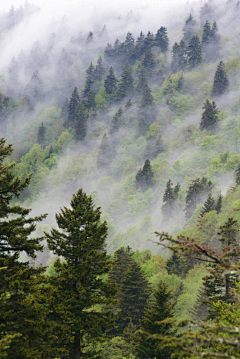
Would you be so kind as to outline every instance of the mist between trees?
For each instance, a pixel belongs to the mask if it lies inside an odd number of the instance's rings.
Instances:
[[[86,283],[86,288],[100,276],[99,292],[103,291],[101,300],[86,294],[83,284],[79,298],[85,298],[79,309],[80,327],[86,311],[91,313],[99,325],[98,330],[77,327],[78,336],[63,337],[77,323],[61,321],[58,337],[49,332],[50,342],[46,343],[49,328],[35,348],[54,348],[51,358],[93,356],[101,349],[107,359],[109,350],[116,351],[115,357],[170,357],[175,355],[167,341],[163,341],[161,329],[165,327],[168,338],[177,338],[177,322],[189,318],[195,320],[199,309],[202,319],[207,312],[215,313],[210,319],[221,318],[220,311],[230,311],[237,306],[238,287],[235,288],[235,297],[230,295],[238,262],[230,261],[226,270],[219,261],[211,270],[198,263],[202,254],[190,250],[189,258],[181,258],[185,241],[178,243],[172,260],[171,248],[159,246],[155,233],[164,233],[165,239],[171,242],[171,238],[190,238],[207,247],[206,251],[217,250],[216,258],[222,255],[223,242],[218,235],[227,224],[236,232],[236,241],[227,250],[238,255],[239,192],[240,152],[239,148],[240,132],[239,102],[240,66],[238,42],[240,6],[235,0],[209,2],[194,2],[183,5],[172,4],[166,11],[166,16],[156,20],[159,3],[145,8],[140,4],[132,6],[131,12],[126,4],[112,13],[104,7],[94,21],[90,9],[83,8],[90,22],[79,25],[73,15],[46,24],[41,35],[34,37],[45,10],[28,3],[19,7],[11,6],[8,12],[1,14],[0,40],[2,57],[0,84],[0,137],[6,139],[2,148],[13,142],[14,151],[2,159],[1,168],[8,166],[14,178],[19,178],[19,184],[31,177],[22,187],[14,189],[9,198],[16,207],[10,214],[10,221],[18,214],[23,222],[19,226],[29,225],[27,208],[32,208],[33,223],[40,221],[26,236],[36,229],[36,237],[43,238],[43,252],[36,241],[31,251],[14,247],[17,253],[11,265],[24,271],[27,255],[37,255],[25,268],[31,279],[37,273],[48,278],[50,287],[55,276],[71,278],[72,272],[60,258],[66,258],[72,244],[66,245],[64,255],[56,245],[54,236],[61,237],[67,218],[70,222],[69,202],[79,196],[79,203],[88,198],[95,210],[101,206],[101,219],[91,231],[101,228],[103,241],[92,253],[104,253],[104,269],[94,272],[95,278]],[[12,358],[18,342],[23,351],[23,326],[12,331],[8,325],[10,351],[5,358]],[[128,269],[119,283],[111,271],[113,258]],[[166,317],[161,318],[159,326],[154,320],[163,296],[166,301]],[[126,300],[139,287],[135,272],[144,284],[138,299]],[[51,296],[59,298],[59,291],[67,291],[67,286],[59,278],[59,287],[53,287]],[[7,307],[11,294],[10,281],[3,291],[3,301]],[[63,319],[62,307],[72,295],[66,293],[55,314]],[[20,279],[18,290],[24,290],[26,309],[31,296]],[[234,277],[225,288],[222,282],[228,277],[216,277],[221,271]],[[189,355],[190,345],[186,345],[182,355],[200,356],[198,347]],[[27,41],[23,48],[15,45],[21,31]],[[221,287],[210,294],[200,286],[208,287],[213,282]],[[30,348],[28,353],[20,352],[19,357],[43,355]],[[199,329],[214,335],[216,328],[206,326]],[[7,201],[2,217],[4,223],[9,205]],[[141,347],[148,337],[150,351]],[[227,349],[232,356],[236,355],[229,341]],[[79,224],[77,230],[85,232],[85,223]],[[47,276],[40,264],[50,266]],[[59,213],[61,207],[63,212],[57,217],[59,232],[55,220],[55,213]],[[212,277],[201,282],[209,270]],[[229,315],[227,325],[236,320]],[[70,307],[67,316],[72,317],[74,312]],[[112,276],[117,288],[109,284]],[[180,272],[174,267],[174,262],[179,263]],[[8,263],[0,273],[4,277]],[[61,341],[59,356],[55,350]],[[98,341],[102,336],[106,339],[105,344]],[[216,346],[211,352],[220,355]],[[63,236],[58,242],[62,244],[67,238]],[[85,278],[78,278],[76,283],[84,282]],[[34,287],[38,293],[39,284],[35,282]],[[85,260],[84,248],[80,262]],[[200,302],[205,303],[206,308],[201,309]],[[44,322],[50,312],[46,309]],[[56,305],[48,302],[49,309]],[[15,323],[14,315],[9,323]],[[114,336],[110,340],[105,335]],[[73,296],[72,301],[79,301]]]

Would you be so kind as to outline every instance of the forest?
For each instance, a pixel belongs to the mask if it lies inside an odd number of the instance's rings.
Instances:
[[[119,359],[240,358],[240,40],[240,0],[201,0],[165,4],[160,1],[147,4],[124,2],[113,11],[103,3],[102,12],[91,12],[92,2],[88,6],[80,5],[47,17],[44,8],[28,2],[19,6],[12,5],[5,11],[0,12],[0,282],[0,359],[80,359],[84,358]],[[85,20],[78,21],[79,10]]]

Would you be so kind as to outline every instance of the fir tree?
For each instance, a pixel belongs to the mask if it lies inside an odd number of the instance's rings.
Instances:
[[[172,181],[169,178],[169,181],[167,183],[163,198],[164,205],[162,207],[162,212],[164,221],[168,221],[172,217],[174,209],[174,203],[178,195],[178,191],[175,192],[174,189]]]
[[[212,20],[212,16],[213,10],[211,6],[206,2],[201,8],[200,11],[200,25],[201,27],[205,24],[207,20],[210,21]]]
[[[211,181],[206,181],[208,180],[204,177],[200,178],[195,179],[197,180],[192,180],[190,185],[187,190],[186,201],[185,213],[186,219],[191,218],[192,215],[198,204],[201,203],[203,196],[211,192],[213,185]]]
[[[32,104],[34,104],[38,101],[42,100],[43,96],[43,93],[42,80],[40,79],[39,72],[37,69],[33,74],[30,81],[29,82],[26,86],[24,92],[25,94],[29,99]]]
[[[117,112],[114,116],[112,121],[111,123],[110,134],[112,134],[118,131],[124,125],[125,121],[123,111],[121,107],[120,107]]]
[[[137,188],[141,188],[144,190],[146,190],[154,185],[154,179],[153,181],[154,173],[152,170],[151,164],[149,160],[147,159],[144,164],[143,168],[139,170],[137,174],[136,175],[136,179],[135,183]]]
[[[240,185],[240,166],[239,164],[235,172],[235,180],[237,185]]]
[[[150,307],[145,312],[144,318],[141,322],[141,326],[140,330],[136,334],[134,342],[136,349],[137,357],[143,359],[147,358],[170,359],[173,351],[170,346],[165,346],[162,341],[168,336],[173,336],[176,332],[172,322],[167,320],[173,318],[174,314],[174,308],[177,303],[172,301],[172,293],[168,289],[167,284],[161,281],[154,292],[154,302],[150,303]]]
[[[203,106],[203,111],[201,120],[200,125],[200,129],[201,131],[205,129],[208,130],[214,130],[218,121],[218,117],[217,116],[219,112],[214,101],[212,102],[208,99],[207,98]]]
[[[220,62],[217,67],[216,73],[215,73],[213,86],[212,91],[212,96],[218,96],[222,95],[227,92],[227,91],[229,87],[229,83],[227,75],[223,61],[220,61]]]
[[[66,124],[68,115],[68,107],[69,103],[68,98],[66,98],[63,103],[61,109],[61,113],[62,117],[64,120],[64,124]]]
[[[69,102],[68,108],[68,112],[67,125],[69,127],[74,127],[75,125],[75,121],[76,115],[80,101],[80,99],[77,87],[75,87]]]
[[[129,62],[126,62],[123,68],[120,80],[119,81],[119,82],[115,96],[117,101],[119,101],[123,99],[126,96],[132,93],[133,89],[133,83],[132,70],[130,65]]]
[[[104,306],[111,303],[111,296],[115,294],[115,286],[111,283],[104,282],[102,276],[108,274],[111,268],[111,261],[105,250],[105,243],[107,235],[107,227],[106,222],[101,222],[100,212],[100,208],[95,208],[91,197],[86,195],[81,189],[73,197],[71,201],[71,207],[61,209],[61,213],[56,215],[56,220],[60,230],[52,229],[50,234],[46,234],[49,249],[58,256],[64,258],[64,262],[58,260],[53,264],[57,275],[52,279],[51,284],[55,291],[54,308],[54,316],[55,320],[58,325],[57,334],[59,343],[63,343],[68,349],[70,357],[78,359],[85,357],[91,358],[95,357],[89,347],[89,343],[99,340],[105,333],[110,323],[110,311],[99,311],[96,307],[97,304]]]
[[[207,20],[203,28],[202,47],[207,62],[214,62],[219,56],[220,47],[219,43],[220,41],[220,37],[218,34],[218,28],[216,22],[213,23],[212,27],[212,29],[210,24]]]
[[[43,123],[43,121],[40,127],[39,126],[38,133],[37,142],[41,145],[42,149],[43,149],[45,141],[45,135],[46,129]]]
[[[182,39],[179,44],[177,43],[174,44],[172,50],[172,57],[171,68],[173,72],[177,72],[181,70],[184,70],[187,66],[187,62],[186,45],[184,41]]]
[[[135,54],[135,42],[134,38],[130,32],[128,32],[124,43],[124,51],[126,60],[129,60],[127,61],[132,62],[134,60]]]
[[[218,215],[221,211],[222,206],[222,202],[223,196],[221,194],[221,192],[218,196],[216,204],[215,209]]]
[[[81,102],[78,107],[77,112],[76,110],[75,125],[75,140],[78,141],[83,141],[87,134],[87,117],[86,109],[83,103],[84,102]]]
[[[93,77],[95,71],[93,63],[91,62],[86,71],[86,74],[89,76]],[[101,60],[100,61],[101,63]]]
[[[100,144],[97,158],[97,168],[100,169],[105,169],[109,167],[112,161],[113,157],[113,151],[109,142],[109,140],[106,135],[105,133]]]
[[[101,81],[103,77],[104,76],[106,71],[103,65],[102,57],[100,56],[97,62],[96,68],[95,69],[93,73],[94,80],[99,81]]]
[[[188,63],[189,68],[191,69],[199,65],[202,61],[202,47],[198,36],[196,35],[194,35],[190,40],[186,50]]]
[[[148,106],[152,106],[153,102],[153,97],[151,93],[151,89],[149,88],[147,80],[146,80],[143,86],[142,93],[142,97],[140,105],[141,105],[141,108],[144,108]]]
[[[12,340],[7,351],[7,358],[12,359],[14,358],[19,359],[29,357],[40,357],[43,347],[40,339],[45,337],[46,332],[41,325],[42,321],[41,308],[36,304],[37,300],[35,291],[37,283],[41,283],[41,274],[46,270],[43,268],[32,268],[26,260],[24,261],[19,259],[20,255],[27,254],[28,258],[36,258],[36,251],[42,251],[43,247],[41,243],[44,238],[33,238],[32,235],[36,228],[36,224],[47,216],[30,217],[30,209],[26,209],[18,205],[12,205],[11,203],[14,198],[19,197],[22,192],[30,183],[31,176],[22,181],[13,174],[14,168],[16,164],[3,164],[5,159],[13,153],[12,145],[5,145],[5,141],[2,137],[0,141],[0,251],[0,299],[7,293],[6,298],[0,305],[1,331],[0,336],[0,341],[7,335],[12,335]]]
[[[210,194],[209,192],[208,197],[206,201],[203,206],[203,208],[200,213],[200,217],[201,219],[204,215],[204,214],[209,212],[215,209],[215,202],[214,197],[213,199],[211,192]]]
[[[175,275],[179,276],[181,271],[180,266],[181,268],[181,263],[180,256],[175,252],[173,252],[172,256],[167,260],[166,264],[166,268],[169,275],[175,274]]]
[[[144,39],[144,49],[143,47],[144,52],[148,49],[149,49],[154,46],[154,36],[149,30],[148,32]]]
[[[156,45],[160,48],[161,52],[165,54],[168,50],[169,45],[169,41],[167,33],[167,28],[165,27],[160,27],[160,28],[157,32],[156,36],[155,37],[155,41]]]
[[[115,93],[115,92],[117,88],[117,83],[118,81],[116,77],[115,76],[113,67],[111,66],[109,70],[109,72],[104,82],[105,89],[106,93],[110,95]]]
[[[9,98],[4,96],[0,93],[0,122],[4,121],[7,117],[9,113],[9,107],[8,109],[9,102]]]
[[[186,21],[185,20],[185,24],[183,28],[183,41],[186,43],[188,43],[195,33],[196,31],[196,21],[194,20],[192,15],[190,14]]]
[[[142,30],[139,36],[136,41],[135,52],[135,54],[136,58],[140,60],[140,58],[142,55],[144,51],[145,43],[145,36],[142,32]]]
[[[155,67],[155,63],[154,56],[151,50],[151,48],[147,48],[144,54],[144,57],[142,61],[142,65],[146,72],[151,73],[154,67]]]
[[[143,92],[144,87],[146,82],[147,82],[146,71],[144,67],[142,67],[139,73],[138,81],[137,84],[135,92],[138,94],[142,94]]]

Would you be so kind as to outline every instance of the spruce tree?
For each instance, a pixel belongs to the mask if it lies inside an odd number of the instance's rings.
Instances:
[[[126,62],[123,68],[120,80],[119,81],[119,82],[115,96],[115,97],[117,101],[121,101],[124,97],[132,93],[134,87],[133,83],[134,81],[132,75],[132,70],[130,65],[129,62]]]
[[[151,50],[151,48],[147,48],[144,54],[144,57],[142,61],[142,65],[144,69],[145,69],[147,73],[152,73],[152,71],[154,68],[156,63],[155,62],[154,55]]]
[[[192,69],[197,66],[202,62],[202,47],[198,36],[196,35],[194,35],[190,40],[186,50],[188,63],[189,68]]]
[[[43,123],[42,121],[42,123],[38,130],[37,142],[41,145],[42,149],[43,149],[45,141],[45,135],[46,129]]]
[[[172,295],[171,291],[168,291],[168,287],[166,283],[160,281],[154,293],[154,302],[150,302],[150,307],[146,311],[143,319],[141,322],[141,328],[136,334],[134,342],[138,358],[143,359],[149,358],[164,359],[170,359],[173,351],[170,346],[162,344],[167,336],[173,336],[176,332],[176,331],[172,322],[167,320],[174,318],[174,308],[177,303],[172,301]]]
[[[147,80],[146,80],[143,86],[142,93],[142,97],[140,105],[141,105],[141,108],[144,108],[148,106],[152,106],[153,102],[153,97],[151,93],[151,89],[149,88]]]
[[[87,117],[88,117],[86,109],[83,102],[81,102],[78,107],[77,112],[76,110],[75,125],[75,140],[78,141],[83,141],[87,134]]]
[[[186,202],[185,213],[186,219],[191,218],[192,215],[198,204],[202,202],[202,200],[203,196],[211,192],[213,185],[211,181],[209,181],[204,177],[200,178],[195,179],[197,180],[192,180],[191,183],[188,188],[186,194]]]
[[[141,32],[143,31],[141,31],[139,36],[136,41],[135,51],[135,55],[138,60],[140,60],[141,57],[144,51],[145,41],[145,35]]]
[[[113,283],[103,281],[103,275],[108,274],[111,268],[111,261],[105,250],[105,243],[107,235],[107,226],[106,222],[101,222],[100,208],[95,209],[91,196],[87,196],[81,189],[73,197],[70,204],[70,208],[64,207],[59,214],[56,215],[56,219],[59,229],[52,229],[50,234],[46,234],[49,249],[55,254],[64,259],[64,261],[57,260],[54,264],[54,268],[56,272],[56,276],[52,278],[51,285],[55,293],[53,314],[55,321],[58,325],[57,332],[58,342],[65,345],[69,352],[69,357],[77,359],[85,357],[91,358],[96,357],[89,346],[90,343],[100,340],[109,326],[110,322],[110,311],[97,310],[97,305],[101,305],[102,309],[113,300],[111,298],[115,293],[115,287]]]
[[[177,72],[181,70],[185,70],[187,66],[187,60],[186,45],[184,41],[182,39],[179,44],[177,43],[174,44],[172,50],[172,57],[171,68],[173,72]]]
[[[143,89],[145,84],[147,82],[146,71],[146,70],[143,66],[140,70],[137,84],[135,92],[138,94],[142,94],[143,93]]]
[[[43,282],[41,274],[45,271],[45,268],[34,268],[29,265],[29,261],[20,260],[20,255],[28,255],[27,259],[36,258],[36,251],[43,251],[42,238],[36,238],[32,237],[32,233],[36,230],[36,224],[41,221],[47,216],[45,215],[34,217],[30,217],[30,209],[26,209],[18,205],[11,204],[13,200],[19,197],[23,190],[29,186],[31,176],[22,181],[13,174],[16,163],[10,164],[4,163],[13,151],[12,145],[6,145],[6,141],[2,138],[0,142],[0,251],[0,299],[5,296],[5,300],[1,301],[0,310],[0,322],[1,326],[0,337],[0,341],[7,335],[13,336],[10,345],[6,352],[9,359],[19,359],[29,357],[40,357],[43,350],[41,338],[47,339],[45,336],[46,332],[41,325],[44,308],[37,304],[37,296],[36,289],[39,283]],[[45,348],[47,348],[47,342],[45,342]]]
[[[213,86],[212,91],[212,96],[220,96],[227,92],[227,91],[229,87],[229,83],[227,75],[223,61],[220,61],[220,62],[217,67],[216,73],[215,73]]]
[[[135,184],[137,188],[141,188],[144,190],[146,190],[154,185],[154,179],[153,181],[154,174],[150,161],[147,159],[144,164],[143,168],[139,170],[137,174],[136,175],[136,179]]]
[[[168,221],[171,217],[172,218],[174,210],[174,203],[178,195],[178,191],[177,193],[175,193],[172,181],[169,178],[169,180],[167,183],[163,198],[164,205],[162,207],[162,212],[164,221]]]
[[[94,80],[99,81],[101,81],[103,77],[104,76],[106,71],[103,65],[102,57],[100,56],[97,62],[97,64],[93,73],[93,76]]]
[[[157,32],[156,36],[155,37],[155,44],[160,48],[161,52],[165,54],[168,50],[169,45],[169,41],[167,33],[167,28],[165,27],[160,27],[160,28]]]
[[[204,214],[209,212],[215,209],[215,202],[214,197],[213,199],[211,192],[210,194],[209,192],[208,197],[206,201],[203,206],[203,208],[200,213],[200,217],[201,219],[204,215]]]
[[[122,108],[120,107],[117,112],[114,116],[112,121],[111,123],[110,134],[112,134],[118,131],[123,126],[125,122],[124,115]]]
[[[181,268],[181,263],[180,256],[175,252],[173,252],[171,257],[167,260],[166,264],[166,268],[169,275],[170,275],[174,274],[179,276],[181,271],[180,266]]]
[[[237,185],[240,185],[240,165],[238,165],[235,172],[235,180]]]
[[[192,15],[190,14],[186,21],[185,20],[185,24],[183,28],[183,41],[187,44],[195,33],[196,31],[196,21],[194,20]]]
[[[218,196],[216,204],[215,209],[218,215],[221,211],[222,206],[222,202],[223,196],[221,194],[221,192]]]
[[[111,66],[109,70],[109,72],[104,82],[104,85],[106,93],[110,95],[115,93],[115,92],[117,88],[117,83],[118,81],[114,73],[114,70],[112,66]]]
[[[129,32],[128,31],[124,44],[124,49],[125,59],[129,61],[131,64],[134,60],[135,56],[135,41],[133,35]]]
[[[218,121],[218,117],[217,116],[219,112],[214,101],[212,101],[212,102],[208,99],[207,98],[203,106],[203,111],[200,124],[200,129],[201,131],[205,129],[208,130],[214,130],[216,127]]]
[[[80,99],[77,87],[75,87],[69,102],[68,108],[68,112],[67,125],[69,127],[71,126],[73,129],[75,125],[75,121],[76,115],[80,101]]]

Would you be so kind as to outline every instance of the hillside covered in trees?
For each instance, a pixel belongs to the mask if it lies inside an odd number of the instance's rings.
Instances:
[[[240,306],[239,279],[240,233],[240,2],[236,0],[207,0],[164,6],[133,4],[130,12],[125,2],[120,9],[90,16],[90,9],[83,8],[90,20],[79,24],[74,14],[48,21],[43,9],[27,2],[0,14],[0,46],[1,50],[0,81],[0,358],[12,359],[39,358],[167,359],[174,358],[240,358]]]

